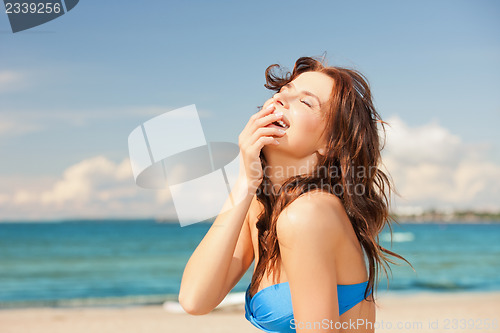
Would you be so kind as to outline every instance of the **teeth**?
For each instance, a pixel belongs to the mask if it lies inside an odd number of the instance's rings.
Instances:
[[[282,127],[287,128],[289,127],[283,122],[284,121],[279,120],[277,121]]]

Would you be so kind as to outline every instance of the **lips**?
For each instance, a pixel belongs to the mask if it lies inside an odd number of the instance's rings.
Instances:
[[[288,119],[286,119],[284,115],[283,115],[281,119],[274,122],[272,124],[284,129],[288,129],[290,126]]]

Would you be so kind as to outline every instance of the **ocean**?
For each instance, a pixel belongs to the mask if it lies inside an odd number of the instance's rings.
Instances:
[[[0,223],[0,308],[48,306],[114,306],[148,304],[160,304],[167,300],[176,300],[185,264],[210,227],[211,223],[199,223],[184,227],[176,223],[158,223],[153,220],[104,221],[82,221],[7,223]],[[398,265],[392,265],[388,280],[382,274],[377,291],[396,293],[489,291],[500,290],[500,223],[481,224],[425,223],[421,224],[393,224],[393,236],[392,243],[386,228],[380,236],[381,245],[405,257],[415,267],[416,273],[403,261],[398,260]],[[251,279],[252,265],[232,292],[244,292]]]

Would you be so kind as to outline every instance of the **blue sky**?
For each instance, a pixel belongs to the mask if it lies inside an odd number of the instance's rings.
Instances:
[[[164,112],[191,104],[197,104],[207,141],[236,141],[249,116],[272,94],[264,88],[264,70],[269,64],[278,63],[290,69],[299,56],[319,56],[326,52],[329,64],[354,68],[366,75],[372,87],[376,107],[385,120],[394,120],[399,137],[409,144],[397,143],[388,159],[393,167],[401,169],[410,162],[412,167],[424,160],[432,162],[412,171],[443,178],[431,170],[456,173],[439,188],[430,192],[427,199],[411,194],[402,206],[429,207],[448,192],[464,191],[461,199],[450,197],[437,203],[444,207],[481,209],[483,198],[490,198],[485,208],[495,208],[495,202],[500,202],[500,184],[484,190],[486,179],[499,174],[500,156],[500,81],[500,4],[495,1],[421,1],[410,3],[398,1],[310,1],[270,1],[234,2],[226,1],[196,2],[150,1],[141,3],[118,1],[81,1],[72,11],[55,20],[29,30],[12,34],[6,13],[0,13],[0,170],[0,205],[5,209],[0,218],[84,215],[86,210],[100,216],[110,216],[126,202],[130,204],[137,196],[120,196],[110,183],[105,196],[99,185],[85,190],[86,196],[108,198],[109,204],[72,200],[85,195],[68,195],[71,171],[97,160],[109,166],[126,168],[128,134],[141,123]],[[160,214],[161,209],[148,208],[148,198],[154,197],[160,208],[169,198],[139,190],[143,206],[136,208],[137,215]],[[405,173],[398,175],[403,188],[414,188],[415,177]],[[65,200],[40,202],[43,192],[52,199],[57,191],[64,194]],[[421,161],[400,157],[409,151],[413,157],[423,153]],[[133,185],[124,175],[117,183]],[[475,165],[481,167],[482,179],[470,176],[479,172]],[[474,186],[477,195],[465,198],[472,190]],[[470,179],[470,183],[457,183],[458,179]],[[438,145],[442,151],[431,151]]]

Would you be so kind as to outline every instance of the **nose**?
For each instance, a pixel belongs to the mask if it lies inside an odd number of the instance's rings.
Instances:
[[[288,99],[291,98],[286,96],[282,93],[276,93],[273,98],[274,99],[274,103],[278,104],[287,109],[289,108],[289,103]]]

